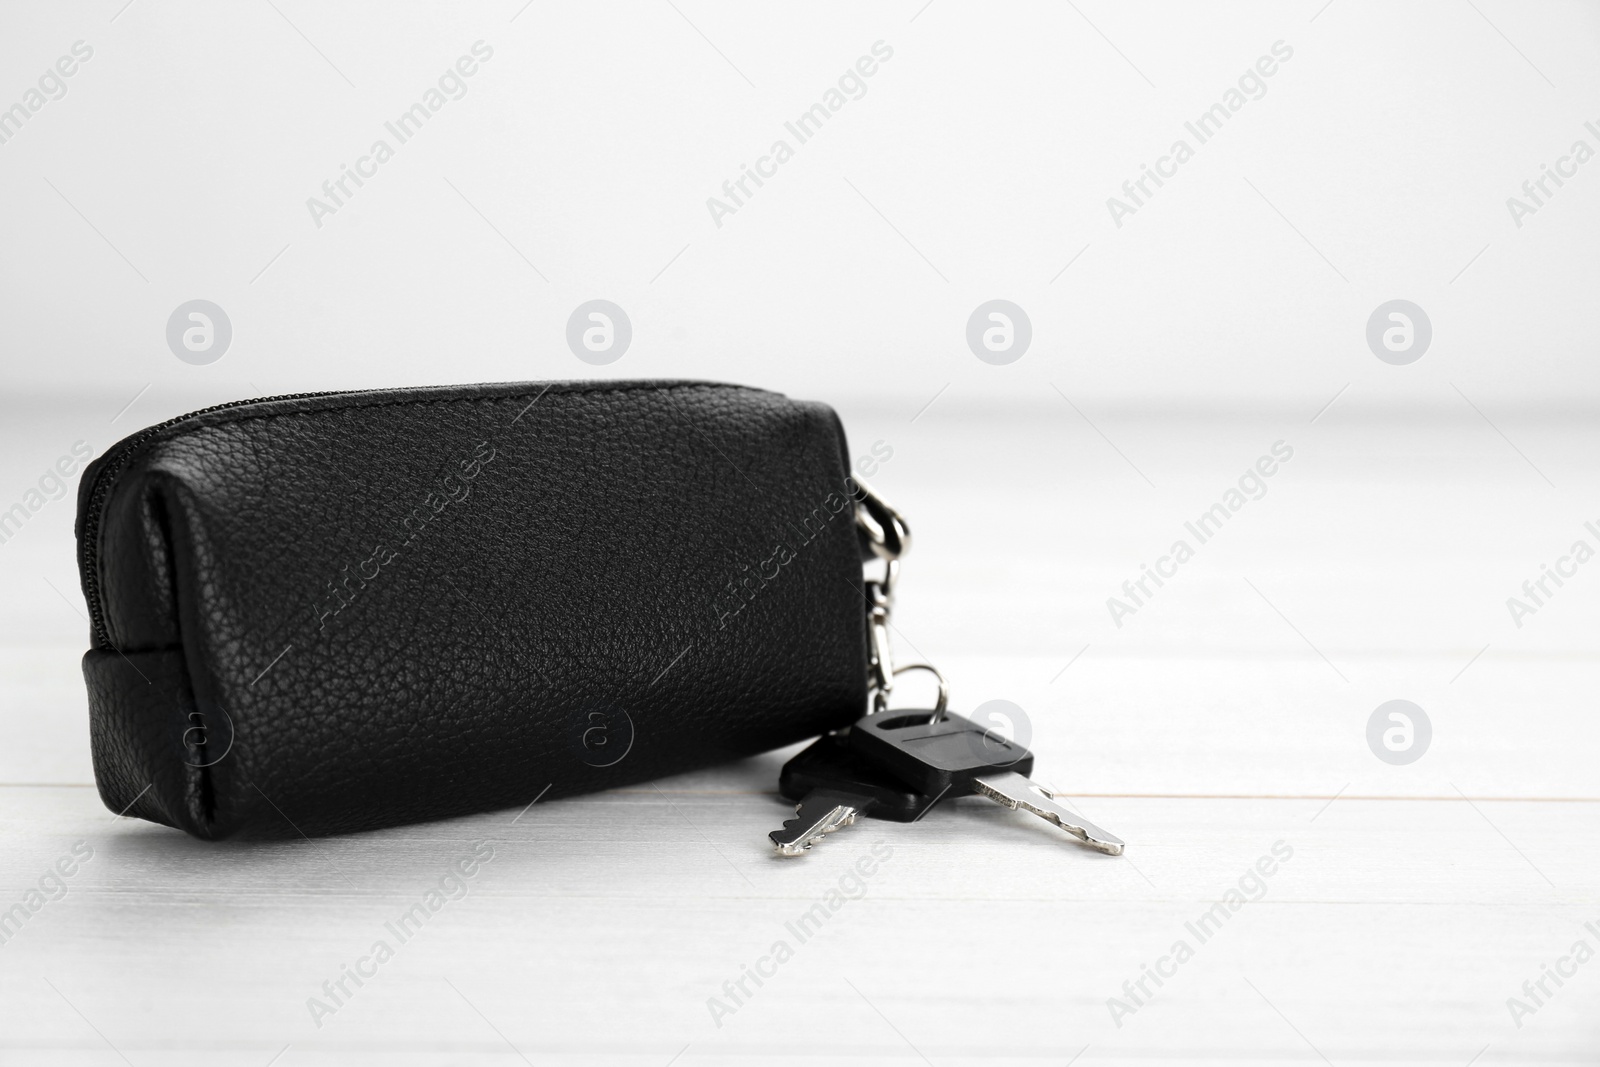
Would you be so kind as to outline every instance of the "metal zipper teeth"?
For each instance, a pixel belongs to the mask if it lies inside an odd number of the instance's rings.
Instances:
[[[167,429],[200,416],[233,408],[279,401],[307,399],[350,394],[362,390],[337,390],[279,395],[227,402],[192,411],[147,428],[118,443],[108,455],[116,458],[100,468],[90,495],[80,551],[80,566],[84,580],[86,599],[90,614],[92,640],[96,647],[107,648],[111,645],[100,600],[100,586],[98,574],[98,536],[105,501],[116,479],[138,446]]]

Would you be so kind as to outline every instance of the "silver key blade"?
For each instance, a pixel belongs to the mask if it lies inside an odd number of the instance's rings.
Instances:
[[[769,835],[778,853],[785,856],[799,856],[828,834],[842,827],[852,825],[871,803],[871,799],[842,792],[817,789],[808,794],[796,808],[796,818],[784,822],[780,830],[772,831]]]
[[[976,792],[1011,809],[1024,809],[1059,827],[1094,849],[1112,855],[1121,855],[1125,844],[1121,839],[1103,830],[1058,802],[1043,788],[1022,775],[1007,770],[973,779]]]

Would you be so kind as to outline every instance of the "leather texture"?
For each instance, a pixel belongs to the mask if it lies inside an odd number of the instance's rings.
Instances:
[[[739,386],[673,381],[503,384],[317,395],[245,402],[176,419],[122,441],[86,470],[79,492],[79,562],[94,631],[85,663],[96,779],[107,807],[211,839],[351,832],[478,812],[634,783],[754,754],[849,724],[865,711],[868,643],[844,429],[830,407]]]

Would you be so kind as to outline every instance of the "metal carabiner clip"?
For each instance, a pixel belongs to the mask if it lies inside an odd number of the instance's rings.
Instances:
[[[871,699],[871,715],[887,711],[895,677],[908,671],[921,670],[933,674],[938,684],[938,700],[930,721],[936,722],[943,718],[948,702],[948,684],[938,669],[923,663],[894,666],[889,622],[900,559],[910,548],[910,529],[904,518],[863,480],[852,476],[852,496],[856,503],[857,524],[873,553],[885,561],[885,570],[881,580],[868,581],[865,587],[870,648],[868,689]]]
[[[863,532],[874,554],[888,561],[896,560],[908,551],[911,537],[909,528],[902,516],[862,479],[853,475],[848,480],[853,498],[858,506],[856,513],[857,525]]]

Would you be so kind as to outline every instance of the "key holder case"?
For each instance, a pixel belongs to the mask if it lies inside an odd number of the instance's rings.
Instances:
[[[288,396],[219,406],[156,425],[118,443],[84,472],[77,521],[81,583],[91,616],[91,648],[84,657],[96,782],[106,807],[209,839],[342,833],[455,816],[635,783],[761,752],[851,724],[866,707],[869,650],[861,565],[871,549],[858,527],[844,429],[830,407],[752,388],[683,381],[506,384]]]

